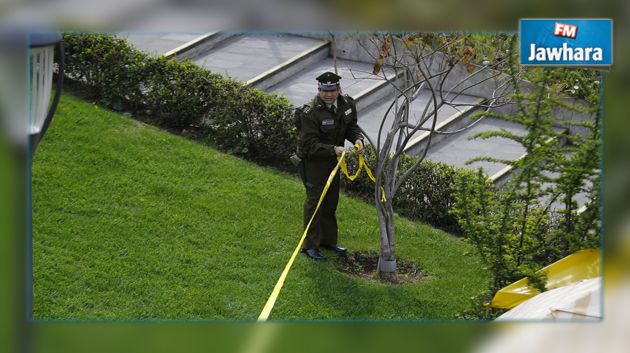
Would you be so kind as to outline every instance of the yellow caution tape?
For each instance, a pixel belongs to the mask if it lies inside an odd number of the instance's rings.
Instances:
[[[368,176],[375,184],[376,180],[372,172],[366,163],[363,155],[359,153],[359,166],[355,174],[351,176],[349,174],[345,160],[341,159],[340,160],[341,163],[340,166],[342,170],[345,175],[350,181],[354,181],[360,174],[363,168],[365,169]],[[381,185],[381,202],[386,203],[385,191]],[[357,150],[360,146],[358,144],[354,146]]]
[[[594,278],[600,276],[600,254],[599,249],[585,249],[570,255],[541,269],[536,273],[545,273],[547,277],[546,288],[551,289],[558,288],[585,279]],[[527,278],[523,278],[499,290],[488,305],[489,307],[511,309],[526,300],[540,294],[539,290],[530,286]]]
[[[349,175],[345,161],[345,150],[338,158],[338,162],[330,174],[318,202],[317,206],[306,227],[297,245],[283,271],[275,286],[262,311],[259,316],[257,321],[262,322],[267,320],[274,306],[278,296],[295,259],[301,248],[313,220],[322,202],[340,167],[341,167],[345,175],[353,182],[358,176],[364,167],[371,180],[375,182],[375,179],[371,171],[365,162],[363,155],[359,155],[359,167],[355,175],[351,176]],[[384,191],[381,186],[382,196],[382,201],[386,203],[385,198]],[[358,150],[359,146],[354,145]]]
[[[339,158],[337,164],[330,174],[319,200],[315,210],[308,223],[302,235],[298,244],[293,252],[291,257],[285,267],[272,292],[258,318],[258,321],[266,321],[269,316],[290,269],[305,239],[306,235],[315,216],[339,168],[341,163],[344,160],[345,154],[344,150]]]

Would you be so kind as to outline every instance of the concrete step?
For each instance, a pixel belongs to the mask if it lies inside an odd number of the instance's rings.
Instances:
[[[497,186],[503,186],[506,182],[510,180],[514,173],[515,172],[514,167],[510,166],[504,166],[500,170],[493,174],[489,176],[490,180]],[[564,128],[555,128],[556,132],[567,133],[568,130]],[[515,160],[519,160],[526,157],[528,154],[524,154],[519,157]],[[562,139],[559,144],[562,146],[566,143],[566,139]],[[555,138],[551,138],[547,140],[547,143],[552,143]]]
[[[211,50],[224,41],[235,36],[232,34],[224,32],[212,32],[210,33],[206,33],[198,36],[180,46],[165,54],[165,56],[176,57],[179,59],[189,58],[193,58],[203,54],[204,53]]]
[[[210,49],[199,53],[190,58],[199,65],[221,75],[239,80],[245,83],[259,76],[315,47],[321,46],[324,41],[292,35],[280,34],[245,34],[234,36],[224,40]]]
[[[386,112],[396,96],[396,91],[390,90],[388,95],[376,100],[362,111],[359,117],[359,124],[362,128],[375,144],[378,143],[379,128]],[[456,108],[445,106],[439,109],[438,113],[436,127],[441,128],[448,127],[471,111],[470,105],[477,104],[483,101],[480,97],[460,95],[459,97],[446,97],[457,104],[463,105]],[[411,104],[410,123],[418,122],[420,117],[428,103],[432,100],[432,96],[429,90],[422,90]],[[419,154],[422,143],[428,136],[428,132],[418,130],[410,140],[405,149],[406,152],[415,155]],[[384,142],[387,130],[391,127],[394,114],[394,108],[388,114],[382,129],[380,145]],[[430,119],[422,125],[426,128],[430,128],[434,119]],[[431,140],[435,142],[436,136]]]
[[[468,96],[460,96],[457,99],[462,106],[458,107],[444,106],[438,110],[438,116],[434,127],[438,131],[455,131],[466,126],[472,122],[468,117],[473,113],[483,109],[476,106],[484,101],[483,98]],[[430,135],[430,131],[421,131],[406,144],[404,151],[410,154],[417,155],[422,154]],[[431,146],[435,146],[450,136],[443,134],[433,134],[431,141]],[[423,124],[424,128],[430,129],[433,124],[433,119],[430,119]]]
[[[527,131],[522,125],[512,122],[491,118],[485,118],[469,129],[457,134],[448,136],[440,143],[431,147],[427,155],[427,159],[447,163],[458,167],[476,170],[481,167],[495,185],[502,186],[516,173],[513,167],[498,163],[480,161],[469,164],[465,164],[471,159],[484,156],[506,160],[517,160],[526,157],[525,148],[513,140],[501,138],[479,139],[468,139],[474,135],[485,131],[506,130],[520,136],[526,135]],[[557,133],[565,129],[556,128]],[[560,141],[561,146],[566,141]]]
[[[526,134],[526,128],[519,124],[494,118],[484,118],[471,128],[455,135],[450,135],[438,144],[430,147],[427,155],[427,159],[446,163],[457,167],[475,170],[482,167],[486,175],[491,176],[503,171],[505,165],[499,163],[485,162],[475,162],[471,164],[465,163],[473,158],[485,156],[501,159],[510,160],[515,160],[519,158],[525,153],[525,149],[518,143],[514,141],[502,138],[479,139],[469,140],[470,137],[480,132],[504,129],[520,136]]]
[[[192,41],[200,36],[200,34],[180,33],[154,33],[132,32],[121,32],[116,35],[121,38],[125,38],[131,45],[137,49],[145,52],[152,56],[166,55],[170,52]]]
[[[296,74],[307,68],[318,64],[323,61],[328,57],[330,49],[330,42],[322,42],[314,46],[278,65],[270,69],[247,81],[246,84],[255,88],[267,90],[271,87],[280,83],[292,80]]]
[[[576,201],[578,209],[578,214],[585,210],[585,206],[589,201],[588,192],[580,192],[573,197],[574,201]],[[507,171],[500,177],[503,177],[494,183],[501,186],[517,173],[519,171],[510,167],[506,167]],[[551,203],[550,211],[557,212],[564,206],[560,197]],[[560,173],[547,171],[543,174],[549,178],[554,179],[558,178]],[[551,199],[550,195],[544,195],[539,200],[542,205],[549,203]],[[544,189],[552,188],[555,186],[551,183],[545,183],[543,186]],[[586,184],[586,188],[590,188],[592,185],[592,180],[587,180]],[[570,158],[572,152],[568,151],[564,152],[565,157]],[[561,146],[565,143],[561,142]],[[524,156],[520,157],[524,159]]]
[[[586,205],[590,200],[589,196],[587,192],[581,192],[575,195],[573,199],[577,204],[578,209],[576,210],[579,215],[586,210]],[[550,210],[553,212],[558,212],[566,206],[562,202],[562,198],[558,198],[551,205]],[[542,204],[545,204],[549,202],[549,196],[545,195],[542,199]],[[592,181],[587,181],[587,186],[589,189],[592,185]],[[552,176],[557,177],[557,174]]]
[[[368,107],[380,101],[383,101],[389,97],[394,98],[397,92],[394,85],[398,84],[403,78],[403,74],[394,75],[394,71],[390,68],[385,67],[381,69],[386,72],[387,81],[383,78],[379,81],[374,79],[374,77],[368,77],[367,80],[373,80],[375,84],[358,93],[354,96],[358,111],[361,112],[366,111]]]
[[[372,74],[373,65],[354,61],[337,59],[337,72],[342,78],[340,82],[343,93],[349,95],[354,98],[359,112],[376,97],[374,92],[386,88],[387,84],[384,80],[375,78]],[[270,87],[267,90],[287,97],[291,103],[297,106],[304,104],[311,101],[318,91],[316,77],[325,72],[330,71],[334,72],[334,60],[330,57],[326,57],[319,61],[316,61],[296,72],[285,80],[281,81]]]

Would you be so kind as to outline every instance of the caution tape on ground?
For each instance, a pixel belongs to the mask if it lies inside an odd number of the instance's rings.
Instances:
[[[345,150],[338,158],[338,162],[330,174],[318,202],[317,206],[306,227],[298,243],[277,282],[262,311],[259,316],[257,321],[261,322],[267,320],[273,308],[289,272],[301,248],[313,220],[322,202],[339,169],[341,168],[344,174],[353,182],[359,175],[362,169],[365,168],[366,172],[372,181],[375,182],[375,179],[371,171],[365,162],[363,155],[359,155],[359,166],[357,171],[354,176],[350,176],[345,161]],[[381,186],[381,198],[382,202],[386,202],[384,191]],[[358,150],[359,146],[354,145]]]

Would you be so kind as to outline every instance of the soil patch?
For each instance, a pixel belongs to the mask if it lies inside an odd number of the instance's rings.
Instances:
[[[335,259],[335,265],[337,270],[343,273],[353,276],[375,281],[386,283],[400,284],[417,282],[422,279],[425,275],[421,268],[411,261],[406,261],[401,259],[397,259],[397,273],[381,277],[377,271],[378,257],[378,253],[374,252],[349,252],[344,256],[340,256]]]

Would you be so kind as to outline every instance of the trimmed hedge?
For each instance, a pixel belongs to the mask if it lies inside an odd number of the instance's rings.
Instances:
[[[297,133],[292,118],[294,109],[286,98],[243,86],[241,82],[216,74],[198,66],[189,60],[180,61],[173,58],[153,57],[135,49],[124,39],[102,34],[80,34],[70,33],[64,35],[64,42],[66,61],[66,75],[72,80],[88,87],[100,104],[113,109],[127,111],[153,124],[177,131],[193,129],[206,141],[221,150],[263,165],[271,166],[286,171],[296,171],[288,161],[288,157],[296,145]],[[393,204],[397,212],[411,219],[420,220],[442,229],[457,233],[461,231],[451,210],[454,201],[455,179],[470,172],[440,163],[424,162],[400,189]],[[374,186],[368,178],[362,177],[354,183],[342,178],[345,190],[370,202],[374,202]],[[404,156],[401,169],[412,164],[416,157]],[[375,161],[374,149],[368,148],[367,161]],[[356,159],[349,158],[348,165],[352,171],[356,167]]]
[[[219,149],[264,165],[269,165],[285,170],[291,169],[287,158],[296,145],[297,135],[292,121],[293,109],[286,98],[245,87],[240,82],[212,73],[188,60],[182,61],[160,57],[154,58],[131,47],[125,39],[99,34],[64,34],[64,41],[66,60],[66,74],[69,78],[90,87],[101,105],[117,110],[122,110],[141,115],[150,122],[165,128],[177,130],[196,129]]]
[[[462,230],[458,223],[456,215],[451,211],[456,199],[457,185],[461,179],[475,180],[476,173],[467,169],[457,168],[447,164],[425,160],[419,164],[418,168],[413,172],[401,186],[396,195],[393,205],[396,212],[410,219],[419,220],[446,231],[457,234],[461,234]],[[374,202],[374,184],[366,177],[362,177],[351,183],[346,179],[342,177],[344,190],[369,202]],[[418,157],[403,154],[400,162],[399,175],[410,168],[415,162]],[[353,174],[358,166],[358,160],[355,155],[350,157],[347,162],[349,171]],[[366,161],[375,161],[375,149],[371,146],[366,146]]]

